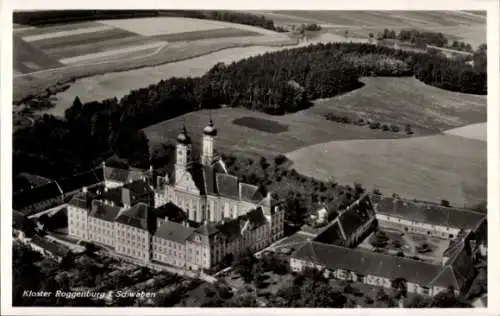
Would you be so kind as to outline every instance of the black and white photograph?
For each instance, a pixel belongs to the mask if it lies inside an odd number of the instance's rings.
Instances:
[[[2,272],[12,272],[4,292],[10,292],[8,316],[28,307],[240,308],[435,308],[463,308],[488,310],[488,218],[493,208],[488,191],[492,162],[488,160],[487,124],[499,124],[488,112],[488,32],[489,11],[485,8],[472,10],[321,10],[148,9],[12,10],[12,47],[12,108],[2,105],[2,112],[12,123],[12,148],[1,148],[11,160],[11,172],[1,171],[12,191],[2,198],[2,219],[13,219],[2,230],[2,252],[11,260]]]

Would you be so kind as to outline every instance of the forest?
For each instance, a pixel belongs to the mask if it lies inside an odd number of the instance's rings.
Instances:
[[[313,99],[331,97],[358,88],[362,85],[358,79],[362,76],[414,76],[425,83],[445,89],[467,93],[486,94],[486,45],[476,52],[474,66],[461,61],[428,54],[409,52],[366,44],[338,43],[334,44],[321,44],[269,53],[230,64],[217,64],[202,77],[194,78],[172,78],[131,92],[120,100],[116,98],[83,104],[77,97],[66,113],[65,118],[61,119],[45,115],[28,128],[15,131],[13,140],[14,176],[24,171],[56,179],[79,171],[88,170],[114,154],[119,156],[138,166],[149,166],[148,139],[139,129],[192,111],[223,106],[240,107],[276,115],[296,112],[311,106]]]

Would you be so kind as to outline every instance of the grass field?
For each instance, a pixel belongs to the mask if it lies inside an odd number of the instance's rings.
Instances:
[[[247,116],[248,117],[241,117],[233,120],[233,124],[250,128],[260,131],[273,134],[278,133],[286,132],[288,130],[288,126],[279,123],[275,121],[266,119]]]
[[[470,139],[474,139],[484,141],[488,140],[487,139],[487,124],[485,123],[477,123],[445,131],[445,134],[453,135],[462,137]]]
[[[421,129],[427,133],[441,132],[454,127],[464,126],[471,123],[486,122],[487,100],[486,96],[469,95],[447,91],[426,85],[413,78],[374,78],[370,77],[361,79],[365,85],[361,88],[346,94],[330,99],[316,101],[314,106],[307,110],[320,116],[332,112],[338,115],[357,116],[374,120],[383,123],[387,122],[401,125],[410,124],[415,129]]]
[[[447,92],[424,85],[412,78],[366,78],[364,87],[345,95],[327,100],[317,101],[315,105],[306,110],[282,116],[272,116],[262,113],[249,111],[244,109],[229,108],[212,111],[212,115],[219,132],[217,146],[226,149],[253,152],[265,155],[274,155],[291,152],[312,145],[337,140],[376,139],[397,139],[406,137],[405,133],[393,133],[356,126],[341,124],[326,120],[323,115],[348,105],[352,107],[349,114],[377,113],[382,121],[393,121],[400,124],[411,122],[415,131],[420,126],[425,134],[445,130],[452,127],[464,126],[477,121],[486,121],[486,98],[478,97],[480,102],[473,96]],[[201,139],[201,130],[209,121],[208,112],[200,111],[156,124],[145,129],[150,142],[158,144],[175,138],[185,119],[189,129],[194,135],[194,140]],[[269,133],[255,128],[262,119],[275,122],[288,127],[288,129],[279,133]],[[247,123],[251,119],[253,124],[236,125],[242,120]],[[480,108],[482,112],[476,115],[471,114]],[[397,85],[402,87],[399,91]]]
[[[153,17],[151,18],[142,18],[122,19],[99,21],[103,24],[138,33],[144,36],[152,36],[172,34],[197,31],[212,30],[227,28],[233,28],[241,30],[252,31],[264,35],[271,35],[276,34],[276,32],[257,27],[240,24],[211,20],[174,17]]]
[[[48,69],[62,66],[62,64],[56,59],[48,55],[27,42],[22,41],[16,34],[13,38],[13,48],[15,53],[13,55],[13,62],[14,70],[21,74],[28,73],[39,70]]]
[[[190,31],[186,32],[154,36],[153,38],[158,40],[170,42],[189,41],[201,40],[209,38],[224,38],[231,37],[254,36],[259,35],[259,33],[252,31],[242,30],[234,28],[219,28],[221,29],[208,30]]]
[[[288,153],[287,157],[294,162],[294,167],[300,173],[320,179],[329,179],[333,178],[341,183],[350,183],[357,181],[367,188],[379,188],[382,193],[389,194],[396,193],[404,197],[438,202],[442,199],[448,200],[454,205],[461,206],[465,204],[470,206],[486,199],[487,181],[487,165],[486,146],[485,142],[446,135],[430,136],[396,140],[366,140],[334,141],[310,146]]]
[[[377,33],[383,31],[384,28],[390,28],[396,30],[403,28],[414,28],[436,32],[442,32],[450,37],[465,40],[475,47],[480,44],[486,42],[486,21],[485,12],[443,11],[275,11],[269,12],[257,12],[273,19],[277,25],[283,25],[309,23],[317,23],[342,35],[346,29],[354,36],[366,38],[370,32]]]

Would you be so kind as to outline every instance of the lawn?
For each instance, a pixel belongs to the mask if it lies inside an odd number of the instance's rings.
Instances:
[[[366,140],[334,141],[310,146],[288,153],[287,157],[294,161],[294,168],[300,173],[322,180],[333,178],[340,183],[348,183],[359,182],[367,189],[379,188],[383,194],[390,194],[394,192],[403,197],[414,198],[421,200],[438,202],[445,199],[458,206],[473,205],[486,199],[487,184],[486,153],[486,142],[472,140],[446,135],[430,136],[396,140]]]

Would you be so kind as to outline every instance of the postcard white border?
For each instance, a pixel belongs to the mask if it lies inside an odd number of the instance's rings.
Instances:
[[[1,209],[1,315],[86,315],[93,313],[108,315],[213,315],[280,314],[316,314],[359,315],[363,314],[378,315],[406,314],[459,315],[479,314],[490,315],[500,315],[500,300],[493,297],[500,297],[500,271],[499,234],[500,230],[499,211],[499,127],[499,57],[499,31],[498,1],[472,1],[457,0],[447,1],[425,0],[411,1],[393,0],[375,1],[371,0],[339,1],[324,0],[304,1],[291,0],[285,1],[271,0],[237,1],[222,1],[218,0],[204,1],[189,0],[179,1],[144,0],[140,1],[122,0],[104,1],[100,0],[70,1],[45,0],[15,1],[0,1],[1,21],[1,89],[0,141],[1,147],[1,170],[0,195]],[[11,308],[12,265],[11,210],[12,185],[11,181],[12,165],[12,114],[11,110],[12,98],[12,12],[14,8],[18,10],[51,9],[188,9],[275,10],[295,9],[310,10],[487,10],[488,76],[488,189],[489,257],[488,287],[488,309],[432,309],[341,309],[333,311],[329,309],[210,309],[187,308],[183,309],[161,308],[39,308]]]

